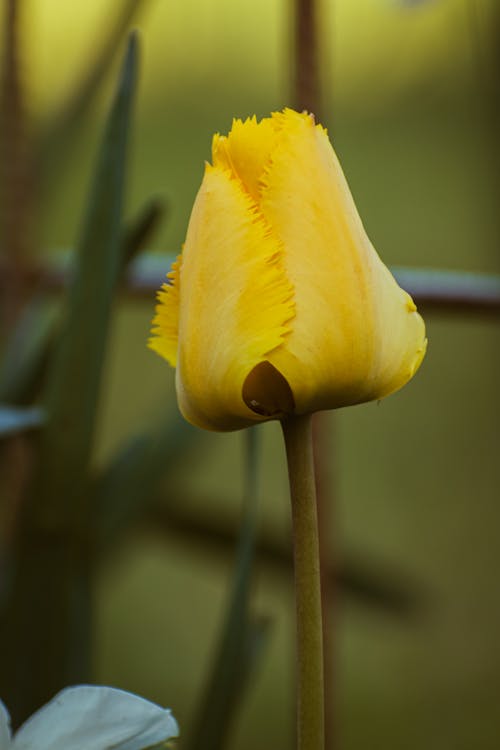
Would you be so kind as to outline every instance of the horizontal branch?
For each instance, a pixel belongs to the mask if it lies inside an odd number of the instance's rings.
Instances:
[[[500,313],[500,274],[491,274],[449,270],[402,267],[392,267],[391,269],[399,284],[409,292],[419,307],[426,312],[467,313],[480,313],[491,315]],[[152,298],[165,280],[166,274],[175,258],[174,254],[143,253],[131,263],[125,275],[122,290],[128,296],[134,298]],[[43,265],[33,265],[25,271],[27,284],[34,290],[57,291],[66,285],[70,274],[70,254],[65,251]],[[4,267],[0,265],[0,289],[5,282],[6,274]]]
[[[500,313],[500,275],[435,269],[392,267],[391,270],[400,285],[409,292],[419,306],[427,310],[440,310],[454,312],[473,312]]]
[[[429,603],[429,592],[424,592],[420,584],[385,563],[378,564],[365,555],[347,557],[338,565],[331,567],[327,573],[327,585],[332,588],[337,587],[354,602],[404,617],[420,615],[426,610]],[[144,519],[143,528],[152,534],[181,540],[183,545],[193,545],[198,551],[202,549],[228,558],[235,553],[239,526],[229,519],[225,520],[210,514],[191,513],[185,510],[180,497],[173,503],[157,502]],[[261,532],[257,540],[256,549],[256,562],[268,566],[278,573],[284,574],[292,580],[293,572],[291,544]],[[205,507],[213,505],[208,498]]]

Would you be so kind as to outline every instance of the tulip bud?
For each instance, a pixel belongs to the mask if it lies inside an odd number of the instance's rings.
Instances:
[[[315,124],[313,116],[287,109],[264,119],[235,120],[228,137],[213,136],[212,165],[208,164],[191,215],[185,245],[160,293],[149,346],[177,368],[176,385],[180,410],[191,423],[211,430],[235,430],[264,420],[334,408],[382,398],[404,386],[418,369],[426,350],[425,326],[410,296],[401,289],[372,246],[364,230],[339,163],[324,128]]]

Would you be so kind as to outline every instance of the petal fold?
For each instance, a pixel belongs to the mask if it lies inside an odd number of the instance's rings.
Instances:
[[[246,405],[242,397],[243,384],[248,373],[289,336],[291,320],[294,316],[294,293],[284,269],[284,249],[271,228],[264,220],[250,194],[231,171],[207,165],[203,182],[195,202],[188,229],[180,275],[181,293],[179,315],[179,358],[177,368],[177,390],[180,408],[186,418],[194,424],[208,429],[229,430],[249,425],[261,418]]]
[[[272,353],[269,360],[285,377],[291,386],[299,413],[339,407],[383,397],[403,386],[419,366],[426,347],[425,327],[410,298],[398,285],[375,251],[365,232],[343,173],[324,128],[316,125],[310,115],[287,110],[274,116],[281,122],[279,142],[263,178],[259,208],[286,248],[286,272],[295,290],[296,315],[292,331],[284,346]]]
[[[236,178],[240,180],[242,186],[257,204],[260,198],[261,178],[272,157],[273,152],[277,145],[279,138],[280,123],[274,118],[265,118],[258,123],[255,116],[244,121],[234,119],[232,128],[227,137],[216,135],[213,141],[212,149],[213,165],[231,171]]]

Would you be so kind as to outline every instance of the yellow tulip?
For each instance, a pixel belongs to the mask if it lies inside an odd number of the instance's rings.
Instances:
[[[235,120],[228,137],[213,136],[212,165],[208,164],[191,215],[185,245],[161,290],[149,346],[176,368],[176,385],[180,409],[188,421],[210,430],[236,430],[264,420],[334,408],[382,398],[404,386],[418,369],[426,350],[425,326],[410,296],[401,289],[372,246],[364,230],[344,176],[325,129],[315,123],[313,116],[287,109],[264,119]]]

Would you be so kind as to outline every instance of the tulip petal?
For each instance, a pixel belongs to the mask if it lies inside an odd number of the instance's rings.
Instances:
[[[417,369],[425,351],[425,327],[410,297],[398,285],[368,240],[340,166],[324,129],[315,125],[313,116],[286,110],[272,115],[280,125],[279,140],[262,180],[259,208],[286,248],[286,272],[295,290],[296,315],[285,345],[276,350],[267,358],[285,377],[291,385],[298,413],[338,407],[382,397],[403,386]]]
[[[235,120],[228,136],[215,135],[212,143],[213,166],[208,165],[191,216],[185,249],[170,286],[161,290],[151,346],[177,367],[176,381],[179,406],[189,422],[208,429],[229,430],[248,426],[256,421],[344,406],[383,397],[403,386],[417,370],[426,351],[425,326],[411,298],[398,285],[375,251],[365,232],[343,174],[325,130],[310,115],[286,109],[262,120]]]
[[[278,141],[280,126],[279,120],[272,118],[266,118],[258,122],[255,116],[244,121],[235,118],[230,132],[227,137],[216,135],[213,140],[212,151],[213,165],[231,171],[241,182],[254,201],[258,202],[260,197],[261,179]]]
[[[157,295],[158,302],[155,316],[152,322],[152,336],[148,342],[148,346],[169,362],[172,367],[176,367],[177,359],[178,333],[179,303],[179,271],[183,256],[179,255],[167,275],[168,284],[163,284]]]
[[[189,225],[180,273],[179,348],[177,371],[177,389],[180,408],[185,417],[194,424],[208,429],[229,430],[247,426],[263,418],[251,410],[245,403],[242,396],[243,383],[251,370],[284,341],[290,330],[290,322],[294,315],[293,289],[285,273],[283,263],[284,248],[264,220],[252,198],[232,172],[207,165],[202,185],[195,202]]]
[[[122,750],[142,750],[178,736],[177,723],[169,711],[140,697],[124,691],[107,687],[84,685],[64,689],[24,723],[14,737],[13,750]]]
[[[8,712],[5,706],[0,699],[0,750],[9,750],[11,744],[11,740],[10,717]]]

